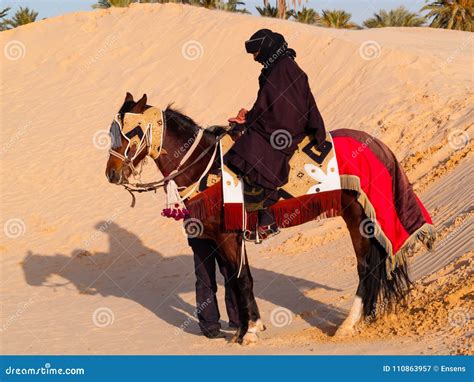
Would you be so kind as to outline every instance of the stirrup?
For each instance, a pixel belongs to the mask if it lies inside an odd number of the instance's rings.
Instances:
[[[245,230],[243,234],[244,240],[253,242],[256,244],[261,244],[263,241],[280,233],[280,231],[277,225],[274,222],[273,224],[264,226],[259,226],[255,231]]]

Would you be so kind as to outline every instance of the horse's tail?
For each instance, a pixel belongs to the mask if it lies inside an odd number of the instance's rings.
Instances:
[[[363,313],[365,317],[373,317],[377,314],[390,312],[399,303],[404,302],[412,284],[408,274],[407,263],[405,255],[402,255],[395,269],[391,273],[387,268],[386,264],[388,255],[384,248],[379,244],[375,238],[370,239],[371,245],[366,257],[366,272],[361,280],[363,292],[362,298],[363,304]]]

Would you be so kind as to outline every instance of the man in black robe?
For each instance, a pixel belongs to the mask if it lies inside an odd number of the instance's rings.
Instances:
[[[259,89],[255,103],[250,111],[241,109],[237,117],[229,119],[233,128],[233,134],[239,136],[235,143],[224,159],[226,165],[243,179],[245,207],[248,212],[258,211],[258,225],[257,232],[246,232],[244,238],[258,242],[279,232],[273,214],[267,209],[278,200],[278,189],[288,181],[290,159],[300,142],[308,135],[315,139],[318,145],[325,140],[326,134],[323,120],[317,107],[308,82],[308,77],[295,61],[296,52],[290,48],[282,35],[267,29],[260,29],[245,44],[247,52],[253,54],[255,60],[263,65],[259,80]]]

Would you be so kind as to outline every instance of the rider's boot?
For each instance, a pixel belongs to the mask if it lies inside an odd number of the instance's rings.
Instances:
[[[272,212],[267,208],[258,210],[258,218],[257,227],[256,231],[251,231],[247,230],[244,234],[244,239],[248,241],[252,241],[259,245],[262,241],[278,234],[280,231],[275,221],[275,218]]]

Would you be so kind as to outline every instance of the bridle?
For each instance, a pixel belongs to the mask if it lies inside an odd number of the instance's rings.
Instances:
[[[143,167],[143,160],[139,171],[133,163],[138,156],[147,148],[147,155],[156,160],[161,154],[166,133],[166,119],[163,111],[155,107],[151,107],[142,114],[130,113],[125,113],[123,117],[119,113],[115,116],[110,129],[112,144],[109,154],[121,160],[132,172],[135,177],[140,175]],[[200,127],[194,141],[190,148],[183,157],[175,170],[168,175],[157,181],[149,183],[120,184],[132,195],[132,200],[131,207],[135,206],[135,193],[150,192],[166,186],[172,180],[183,173],[202,159],[213,149],[214,151],[204,171],[199,178],[196,186],[209,170],[213,162],[216,155],[219,142],[227,133],[226,132],[216,137],[215,142],[204,149],[199,156],[190,163],[184,166],[197,148],[206,129]],[[124,155],[114,150],[122,146],[121,139],[118,143],[119,137],[123,137],[127,142],[127,147],[125,148]],[[159,115],[159,119],[152,118],[152,121],[146,121],[149,114]],[[131,124],[134,128],[127,127],[125,122],[132,122]],[[146,127],[144,130],[141,124],[145,118]],[[185,199],[190,195],[192,190],[182,197]],[[136,139],[136,134],[132,136],[132,132],[136,133],[138,131],[139,139]],[[134,146],[137,148],[132,152]]]
[[[153,107],[148,109],[143,114],[131,113],[125,113],[122,118],[120,112],[115,116],[110,129],[110,133],[112,141],[112,145],[109,151],[109,154],[121,160],[124,166],[127,166],[131,171],[134,177],[138,176],[142,173],[143,161],[139,171],[135,166],[134,162],[142,153],[146,149],[146,156],[150,156],[156,160],[160,155],[162,150],[165,133],[165,119],[163,111],[157,108]],[[122,146],[121,138],[123,138],[128,142],[123,155],[114,149],[116,149]],[[142,123],[143,119],[146,126],[143,130]]]

